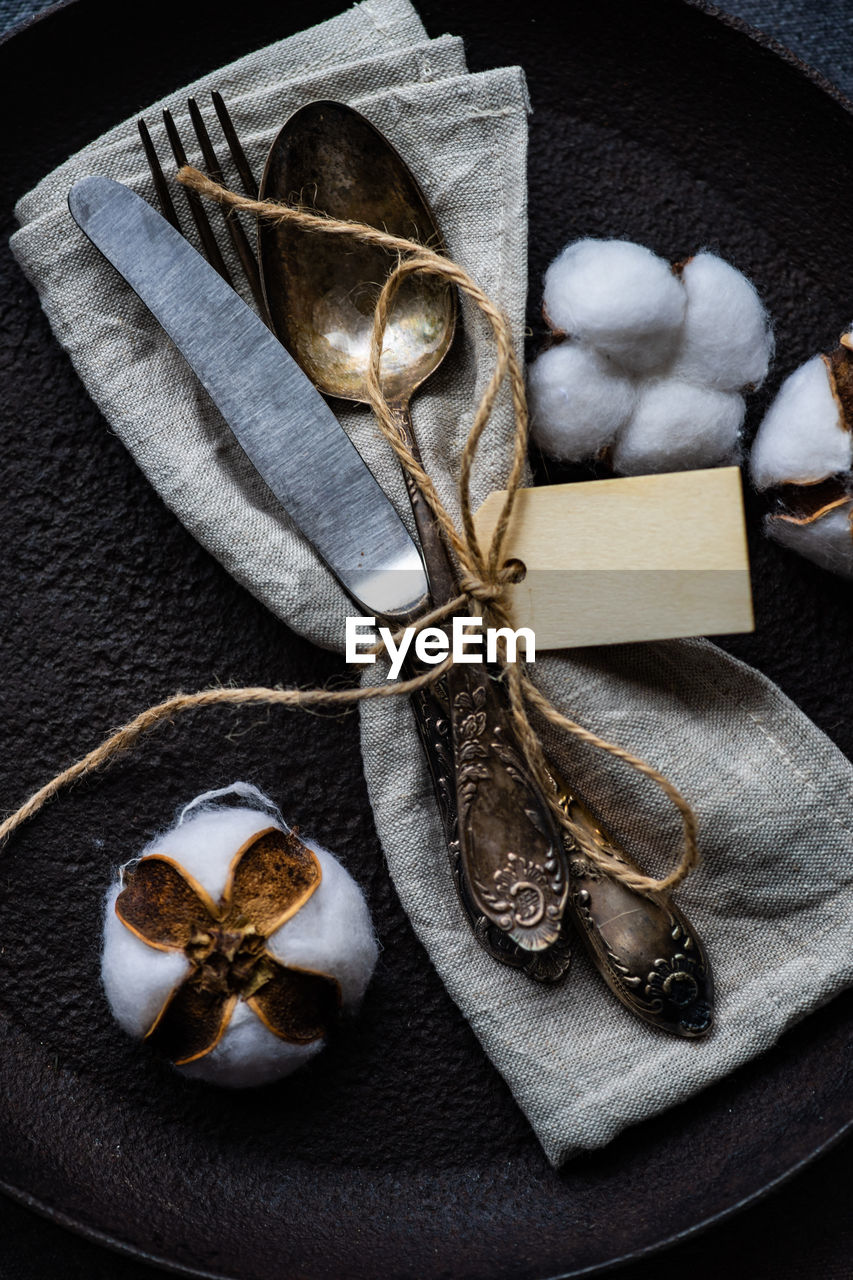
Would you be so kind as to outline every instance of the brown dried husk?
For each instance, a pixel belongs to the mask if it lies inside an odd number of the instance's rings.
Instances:
[[[183,951],[191,966],[189,974],[170,994],[144,1037],[179,1066],[210,1054],[222,1038],[238,1001],[243,998],[268,1029],[287,1042],[303,1045],[324,1037],[338,1013],[341,997],[339,983],[329,975],[284,965],[266,949],[266,940],[306,903],[319,886],[323,873],[315,854],[293,832],[271,827],[255,834],[234,853],[222,898],[216,904],[200,884],[173,859],[156,853],[141,859],[126,871],[114,910],[123,924],[146,944],[160,950]]]

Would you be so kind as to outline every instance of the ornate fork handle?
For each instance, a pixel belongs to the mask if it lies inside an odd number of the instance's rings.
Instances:
[[[475,922],[480,940],[501,935],[524,953],[537,953],[553,946],[559,938],[568,892],[567,869],[561,834],[548,803],[528,767],[517,742],[504,685],[490,675],[484,663],[453,664],[446,676],[452,782],[448,787],[447,770],[432,771],[446,815],[448,789],[455,800],[455,824],[460,894]],[[406,476],[410,499],[427,569],[433,604],[442,604],[459,594],[455,574],[434,518],[413,481]],[[407,405],[393,406],[396,426],[409,447],[417,451]],[[430,735],[427,700],[415,701],[422,739]],[[496,958],[519,965],[519,957],[497,954]],[[508,949],[497,943],[488,950],[504,953]]]
[[[413,693],[411,700],[416,723],[428,765],[446,841],[454,884],[462,906],[470,920],[475,937],[483,948],[498,962],[524,971],[527,976],[540,982],[553,983],[562,979],[570,968],[572,952],[570,924],[565,914],[559,940],[545,950],[535,951],[524,950],[511,939],[507,932],[497,927],[478,907],[471,894],[469,883],[461,864],[458,824],[457,793],[448,693],[445,680]],[[421,668],[414,662],[408,664],[407,675],[421,674]]]

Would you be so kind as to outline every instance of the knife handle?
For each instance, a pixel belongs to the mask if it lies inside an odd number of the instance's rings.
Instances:
[[[529,768],[515,734],[505,685],[481,663],[456,664],[446,673],[447,711],[452,782],[443,774],[443,786],[455,797],[458,874],[464,901],[469,902],[480,931],[505,936],[506,941],[527,954],[548,950],[559,940],[569,886],[562,836],[548,802]],[[456,577],[435,519],[414,482],[405,476],[427,570],[433,604],[439,606],[458,595]],[[392,406],[399,433],[418,456],[407,405]]]

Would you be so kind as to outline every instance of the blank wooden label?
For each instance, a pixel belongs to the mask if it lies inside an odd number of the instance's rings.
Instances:
[[[740,471],[733,467],[538,487],[518,492],[504,557],[521,559],[527,569],[525,580],[509,589],[513,626],[533,628],[537,650],[750,631],[754,628]],[[487,546],[500,512],[504,493],[492,493],[474,517],[481,545]]]

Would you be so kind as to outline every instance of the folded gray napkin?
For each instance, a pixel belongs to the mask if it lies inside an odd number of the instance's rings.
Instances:
[[[770,681],[702,640],[584,650],[537,660],[532,675],[558,706],[667,773],[697,808],[704,861],[678,897],[706,941],[716,973],[717,1029],[703,1042],[677,1041],[640,1024],[617,1003],[580,953],[566,985],[546,989],[492,962],[474,941],[457,905],[440,825],[409,705],[398,698],[366,704],[361,711],[362,752],[376,823],[400,899],[445,984],[511,1088],[553,1163],[606,1142],[622,1129],[687,1098],[773,1043],[784,1029],[853,980],[853,772],[846,760]],[[123,180],[151,200],[154,196],[131,121],[66,162],[20,202],[13,251],[39,292],[52,326],[104,414],[162,496],[199,540],[280,618],[318,643],[342,650],[345,616],[356,611],[287,517],[276,508],[197,382],[136,298],[81,236],[64,207],[73,180],[92,171]],[[450,252],[505,309],[521,341],[526,283],[525,155],[527,106],[523,75],[517,67],[466,75],[458,40],[429,40],[407,0],[367,0],[328,22],[251,55],[165,100],[184,129],[186,94],[221,89],[256,168],[285,116],[308,99],[333,96],[354,104],[392,140],[418,176],[442,226]],[[653,787],[610,759],[551,733],[546,745],[554,760],[649,870],[662,873],[678,844],[677,821]],[[459,452],[494,356],[481,318],[463,302],[463,341],[414,401],[415,428],[430,474],[453,511]],[[340,419],[411,528],[411,519],[399,471],[367,410],[351,408]],[[500,401],[472,487],[476,503],[503,482],[512,430],[510,406]]]

